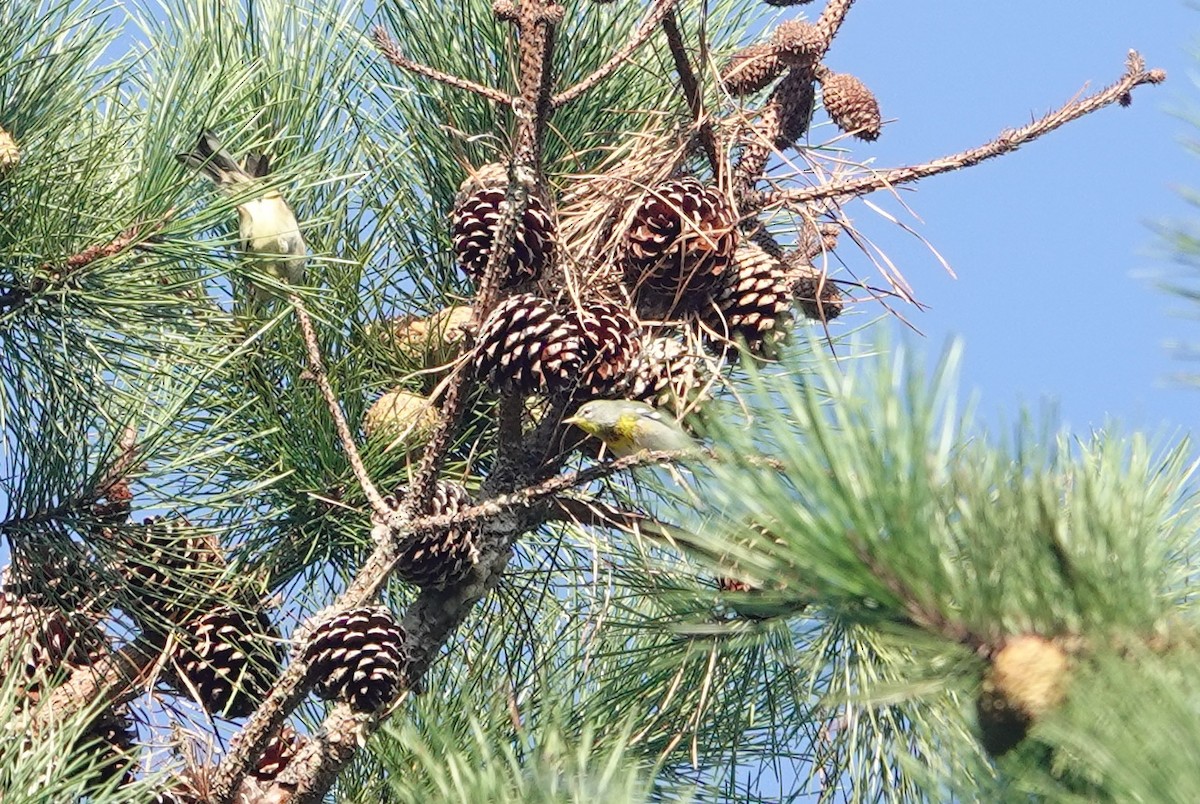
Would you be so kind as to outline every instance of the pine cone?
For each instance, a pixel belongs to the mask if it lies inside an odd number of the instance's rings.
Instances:
[[[166,624],[178,624],[209,608],[211,590],[219,585],[226,565],[222,549],[213,534],[196,532],[182,517],[169,519],[151,517],[138,526],[108,530],[115,553],[114,567],[128,582],[128,612],[143,627],[151,631],[161,631]]]
[[[815,97],[815,88],[811,74],[805,71],[793,69],[789,71],[782,81],[776,86],[768,100],[768,106],[773,106],[778,109],[777,120],[778,132],[773,144],[780,150],[796,145],[803,136],[807,133],[813,112]]]
[[[85,750],[92,762],[92,771],[98,783],[106,784],[120,776],[124,784],[133,780],[132,772],[136,753],[135,748],[136,734],[126,712],[109,709],[102,712],[79,740],[76,750]]]
[[[735,272],[727,285],[720,290],[714,298],[712,307],[705,311],[705,323],[718,337],[728,341],[743,340],[752,354],[770,354],[776,344],[786,337],[790,321],[791,289],[787,267],[754,242],[742,242],[735,255],[734,263]]]
[[[479,525],[469,525],[442,532],[421,535],[399,555],[395,572],[401,579],[423,588],[441,589],[454,584],[461,580],[479,560],[478,546],[479,538]],[[473,504],[468,492],[459,484],[438,481],[435,486],[428,514],[433,516],[452,515]],[[389,503],[394,505],[407,494],[407,487],[398,487]]]
[[[652,337],[645,340],[631,373],[632,377],[624,396],[677,412],[698,396],[705,383],[703,359],[690,351],[679,341],[664,337]]]
[[[285,769],[304,744],[305,739],[299,735],[291,725],[285,723],[280,728],[268,741],[251,772],[253,776],[262,781],[272,781]]]
[[[109,608],[98,599],[106,596],[106,585],[92,559],[78,542],[56,544],[34,543],[13,554],[13,562],[5,573],[4,590],[35,606],[66,612],[92,613]]]
[[[770,41],[785,64],[805,68],[809,68],[816,64],[825,48],[824,38],[816,25],[803,20],[794,19],[781,22],[772,33]]]
[[[582,363],[582,345],[578,325],[556,310],[551,302],[529,294],[518,294],[503,301],[495,308],[482,325],[475,355],[476,373],[487,378],[494,388],[529,392],[540,391],[551,393],[570,390],[577,380]]]
[[[8,592],[0,592],[0,683],[4,682],[10,672],[18,673],[21,687],[32,692],[56,685],[71,669],[89,666],[108,649],[103,637],[93,626],[74,622],[57,609],[39,607]]]
[[[481,280],[487,265],[508,184],[507,170],[503,164],[492,163],[466,179],[460,188],[452,218],[452,237],[454,253],[461,268],[476,282]],[[550,259],[554,247],[555,235],[554,223],[543,202],[534,194],[530,194],[524,215],[517,225],[506,273],[500,284],[507,287],[537,279]]]
[[[426,397],[397,388],[387,392],[374,402],[363,417],[363,429],[369,439],[374,438],[390,441],[403,437],[403,442],[409,451],[426,443],[438,424],[439,415],[437,410]]]
[[[322,699],[346,701],[355,711],[374,712],[390,701],[401,687],[407,662],[405,644],[406,634],[392,613],[386,607],[364,607],[339,614],[318,626],[311,635],[304,657],[309,664],[307,678]]]
[[[875,141],[881,133],[882,117],[877,99],[860,79],[848,74],[822,71],[818,78],[821,84],[823,104],[830,118],[840,130],[867,141]]]
[[[845,299],[837,286],[821,271],[794,254],[788,260],[791,292],[805,317],[812,320],[826,322],[837,318],[844,311]]]
[[[750,45],[734,53],[730,60],[721,70],[721,78],[730,94],[736,97],[752,94],[765,87],[775,80],[786,67],[775,46],[763,43]]]
[[[243,717],[254,711],[274,682],[280,666],[279,634],[264,612],[250,613],[228,606],[220,606],[183,627],[180,642],[173,657],[180,691],[188,696],[193,694],[207,711],[229,717]]]
[[[643,289],[680,301],[685,295],[694,301],[716,288],[728,266],[738,240],[734,213],[725,197],[716,188],[706,188],[694,177],[664,182],[640,201],[625,237],[626,282],[635,290]]]
[[[472,307],[464,305],[457,305],[445,308],[429,316],[412,315],[386,322],[383,334],[387,344],[400,352],[411,361],[427,368],[445,365],[456,357],[465,339],[464,326],[470,322],[472,315]]]
[[[606,302],[587,303],[577,314],[583,347],[583,364],[577,392],[582,400],[609,395],[626,381],[638,353],[640,342],[636,337],[637,324],[623,305]]]

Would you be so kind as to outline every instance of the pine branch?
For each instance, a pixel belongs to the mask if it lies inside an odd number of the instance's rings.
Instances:
[[[357,480],[377,516],[390,517],[395,513],[385,502],[368,474],[340,404],[328,380],[315,330],[310,317],[300,298],[291,293],[288,298],[297,317],[305,344],[310,375],[322,393],[334,422],[340,441]]]
[[[1167,78],[1162,69],[1146,70],[1143,58],[1135,51],[1130,51],[1125,74],[1114,84],[1080,100],[1068,103],[1040,119],[1020,128],[1008,130],[987,144],[924,164],[890,169],[863,176],[807,188],[764,193],[750,199],[759,210],[773,207],[810,205],[817,202],[855,197],[974,165],[991,158],[1004,155],[1074,120],[1113,104],[1128,105],[1134,88],[1144,84],[1159,84]]]
[[[663,18],[662,24],[676,68],[680,83],[697,127],[699,139],[719,184],[724,171],[724,162],[720,157],[711,122],[705,114],[699,82],[690,62],[679,26],[677,13],[671,7]]]
[[[162,644],[138,638],[92,665],[74,670],[66,681],[52,691],[45,706],[39,707],[30,728],[35,734],[51,727],[57,722],[101,700],[114,707],[130,701],[146,691],[146,685],[161,658]]]
[[[398,46],[380,25],[372,30],[372,39],[383,56],[392,64],[401,69],[430,79],[454,88],[474,93],[505,106],[513,104],[514,98],[500,90],[484,86],[462,78],[444,73],[409,59],[402,54]]]
[[[116,255],[161,229],[175,213],[175,207],[168,210],[144,232],[145,223],[138,223],[128,228],[116,237],[104,244],[95,244],[69,256],[60,263],[44,262],[38,268],[38,274],[32,280],[29,287],[14,287],[0,294],[0,314],[6,313],[44,292],[64,285],[82,269],[99,260]]]
[[[678,0],[655,0],[645,18],[633,32],[628,42],[604,64],[591,74],[572,87],[554,96],[551,100],[551,107],[557,108],[570,103],[612,74],[615,70],[628,61],[641,46],[646,43],[663,20],[678,5]]]
[[[406,612],[403,623],[407,636],[406,649],[413,658],[407,672],[409,689],[416,689],[433,658],[481,598],[495,585],[506,566],[512,542],[521,534],[544,523],[549,516],[548,511],[534,506],[571,488],[577,488],[632,468],[672,462],[693,455],[688,452],[642,452],[587,469],[554,477],[524,489],[465,508],[457,514],[413,518],[398,535],[374,539],[380,545],[403,543],[410,539],[480,522],[484,523],[481,537],[484,547],[479,563],[464,582],[452,590],[423,591]],[[290,663],[257,711],[251,717],[213,775],[211,802],[225,804],[232,801],[254,757],[258,755],[268,738],[308,691],[305,679],[308,669],[302,644],[294,648]],[[368,559],[349,588],[335,604],[311,620],[319,622],[339,612],[363,606],[376,598],[394,566],[395,554],[380,547]],[[325,766],[313,766],[312,774],[326,774]],[[331,762],[336,757],[320,754]]]

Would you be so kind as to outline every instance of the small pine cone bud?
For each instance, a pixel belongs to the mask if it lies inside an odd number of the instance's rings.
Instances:
[[[697,179],[689,178],[665,182],[643,197],[635,211],[624,240],[624,256],[627,267],[626,281],[635,291],[643,289],[681,301],[687,296],[694,300],[708,294],[720,284],[738,242],[735,215],[726,197],[716,188],[703,186]]]
[[[481,280],[487,266],[508,183],[507,170],[502,164],[492,163],[466,179],[460,189],[452,216],[452,240],[454,252],[459,265],[476,282]],[[518,222],[505,274],[501,279],[501,285],[507,287],[539,278],[553,251],[555,237],[554,222],[543,201],[531,193],[524,214]]]
[[[714,297],[712,307],[705,311],[705,324],[721,339],[727,341],[743,341],[752,354],[769,355],[774,351],[774,347],[786,337],[791,319],[790,314],[792,291],[786,266],[755,243],[744,242],[735,254],[734,272],[729,281]]]
[[[529,294],[518,294],[499,303],[482,325],[475,353],[475,367],[478,376],[486,377],[494,388],[530,392],[539,391],[553,393],[569,390],[575,383],[582,363],[581,340],[577,324],[558,312],[550,301]]]
[[[91,666],[94,659],[106,651],[103,636],[92,627],[84,627],[56,609],[39,607],[9,592],[0,592],[0,684],[6,683],[10,674],[17,674],[19,686],[30,691],[40,690],[46,685],[53,686],[74,668]]]
[[[386,607],[365,607],[338,614],[314,629],[303,657],[309,664],[307,678],[320,698],[347,702],[357,712],[374,712],[392,700],[402,685],[407,662],[405,647],[406,634],[392,613]]]
[[[819,77],[822,89],[823,104],[830,118],[840,130],[867,141],[875,141],[881,133],[882,117],[877,99],[861,80],[849,74],[824,71]]]
[[[637,325],[625,306],[607,302],[588,303],[577,315],[584,355],[577,393],[582,398],[606,397],[627,380],[640,346],[640,340],[636,337]]]
[[[2,176],[15,168],[19,163],[21,156],[20,149],[15,139],[7,130],[0,128],[0,176]]]
[[[730,94],[736,97],[749,95],[769,85],[782,73],[786,66],[776,47],[762,43],[750,45],[734,53],[730,60],[721,70],[721,78]]]
[[[1060,705],[1065,697],[1068,678],[1069,660],[1064,650],[1057,644],[1040,636],[1022,635],[1009,640],[996,654],[984,679],[977,702],[977,709],[984,747],[993,756],[1002,755],[1022,741],[1033,723]]]
[[[810,67],[816,63],[825,48],[824,39],[817,25],[801,20],[794,19],[781,22],[772,33],[770,43],[775,49],[785,64],[801,67]]]
[[[644,340],[639,356],[634,365],[630,382],[625,396],[676,412],[699,397],[706,382],[703,358],[691,352],[680,341],[663,337],[654,337]]]
[[[401,440],[407,451],[411,451],[426,443],[436,427],[439,419],[438,413],[427,397],[396,388],[385,393],[370,406],[363,416],[363,428],[368,438],[388,441]]]
[[[280,666],[279,634],[264,612],[249,613],[229,606],[220,606],[184,626],[173,659],[179,689],[182,694],[196,697],[206,711],[228,717],[242,717],[250,714],[261,702],[274,681]]]
[[[149,631],[162,632],[164,625],[181,623],[210,608],[210,590],[219,584],[226,566],[224,554],[214,535],[195,531],[185,519],[152,517],[137,526],[115,529],[109,532],[109,546],[114,552],[113,568],[127,580],[130,601],[127,612]]]
[[[420,535],[402,551],[397,560],[395,573],[402,579],[422,588],[441,589],[460,582],[478,562],[479,529],[477,524],[453,527],[448,530]],[[433,516],[453,515],[474,504],[465,487],[455,483],[437,481],[427,514]],[[389,503],[395,507],[407,493],[407,487],[401,486],[395,490]]]
[[[805,317],[811,320],[826,322],[834,319],[841,315],[845,306],[845,300],[841,292],[825,273],[808,263],[797,259],[789,259],[789,279],[792,294]]]

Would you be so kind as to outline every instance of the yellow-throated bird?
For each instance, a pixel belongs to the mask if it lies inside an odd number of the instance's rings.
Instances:
[[[254,266],[289,284],[303,284],[307,256],[305,244],[294,213],[277,190],[266,189],[237,205],[240,247],[245,254],[253,259]],[[260,155],[247,155],[244,167],[236,162],[211,131],[203,131],[191,152],[176,155],[179,161],[201,172],[226,193],[244,195],[256,181],[269,171],[268,157]],[[270,289],[251,283],[249,290],[250,298],[261,302],[275,295]]]
[[[661,451],[700,451],[700,445],[680,427],[676,421],[650,405],[639,401],[625,400],[593,400],[582,405],[566,422],[603,441],[616,456],[621,457],[646,450]]]

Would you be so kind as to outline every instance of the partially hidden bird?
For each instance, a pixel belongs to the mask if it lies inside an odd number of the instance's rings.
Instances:
[[[615,456],[621,457],[648,450],[698,452],[701,448],[697,441],[687,434],[674,419],[648,404],[633,400],[592,400],[581,406],[564,421],[603,441]]]
[[[179,161],[205,175],[223,191],[239,198],[249,195],[237,205],[240,249],[252,260],[255,267],[288,284],[303,284],[307,257],[306,246],[294,213],[277,189],[264,188],[256,194],[252,187],[269,172],[269,159],[263,154],[249,154],[241,165],[225,150],[212,131],[203,131],[191,151],[176,155]],[[249,288],[250,299],[261,302],[276,296],[275,290],[251,281]]]

